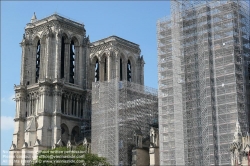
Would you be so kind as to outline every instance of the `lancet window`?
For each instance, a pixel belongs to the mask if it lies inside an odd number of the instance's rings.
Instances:
[[[37,43],[36,56],[36,75],[35,82],[37,83],[39,78],[40,64],[40,52],[41,46],[40,41],[39,39]]]
[[[95,66],[95,82],[99,81],[99,62],[97,58]]]
[[[131,82],[132,77],[132,73],[131,70],[132,72],[131,68],[131,64],[130,60],[128,60],[127,67],[127,81]]]
[[[69,81],[70,83],[74,83],[74,78],[75,80],[74,76],[75,78],[75,47],[73,39],[70,44],[70,76]]]

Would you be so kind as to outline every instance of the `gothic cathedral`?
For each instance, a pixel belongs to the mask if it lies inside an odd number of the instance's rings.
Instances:
[[[112,79],[117,78],[121,81],[125,80],[144,85],[144,61],[138,44],[136,44],[115,36],[111,36],[101,40],[91,43],[89,39],[86,35],[86,31],[83,24],[71,20],[55,14],[38,21],[34,13],[30,22],[26,26],[21,44],[22,50],[22,55],[20,85],[15,85],[15,90],[16,112],[14,120],[15,126],[12,144],[10,150],[10,165],[29,165],[30,161],[36,159],[39,151],[58,146],[65,146],[69,143],[77,144],[83,141],[85,136],[90,138],[91,130],[91,90],[92,82],[103,81],[108,81]]]

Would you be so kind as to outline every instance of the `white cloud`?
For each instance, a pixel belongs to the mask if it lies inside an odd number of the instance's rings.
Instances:
[[[8,116],[1,116],[1,130],[7,130],[14,129],[14,122],[13,119],[15,118]]]

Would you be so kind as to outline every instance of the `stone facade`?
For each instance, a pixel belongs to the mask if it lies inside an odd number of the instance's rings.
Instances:
[[[159,166],[159,135],[158,124],[156,125],[152,125],[150,129],[149,136],[150,136],[149,139],[142,139],[142,133],[137,131],[135,131],[133,135],[134,135],[136,141],[134,141],[134,147],[132,151],[132,161],[131,165],[134,166],[149,166],[147,165],[154,166]]]
[[[230,146],[231,156],[231,165],[234,166],[249,166],[250,164],[250,136],[248,132],[245,137],[242,134],[240,125],[238,121],[237,120],[236,127],[236,128],[233,141]]]
[[[83,140],[84,136],[91,137],[87,134],[81,134],[80,129],[84,122],[86,128],[90,128],[91,120],[91,90],[92,82],[99,81],[107,81],[114,77],[118,77],[122,80],[126,80],[142,84],[144,83],[144,61],[140,53],[139,45],[130,42],[116,36],[112,36],[92,43],[86,35],[86,31],[84,25],[63,17],[57,14],[38,20],[34,14],[30,22],[26,26],[21,44],[22,50],[22,58],[20,84],[15,87],[16,114],[14,119],[15,125],[12,144],[10,150],[10,165],[28,165],[31,160],[36,159],[37,153],[42,150],[61,145],[66,146],[69,142],[76,144]]]
[[[156,127],[151,127],[150,132],[150,143],[149,152],[150,162],[150,166],[156,166],[160,165],[159,160],[159,131],[158,126]]]

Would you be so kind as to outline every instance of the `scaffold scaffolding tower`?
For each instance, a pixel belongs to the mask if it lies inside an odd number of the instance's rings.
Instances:
[[[132,148],[134,147],[133,132],[139,129],[142,133],[143,138],[149,137],[150,125],[158,119],[158,111],[157,90],[155,89],[140,85],[135,83],[124,81],[119,81],[116,79],[104,82],[96,82],[92,83],[92,133],[91,137],[92,142],[92,152],[106,158],[111,165],[131,165],[132,157]]]
[[[249,131],[249,91],[249,74],[248,69],[250,49],[249,38],[250,34],[249,13],[249,1],[244,0],[200,1],[175,0],[171,2],[171,17],[166,17],[158,20],[157,25],[158,52],[159,92],[159,118],[160,152],[160,165],[227,165],[231,164],[229,146],[233,139],[236,121],[239,120],[243,134]]]

